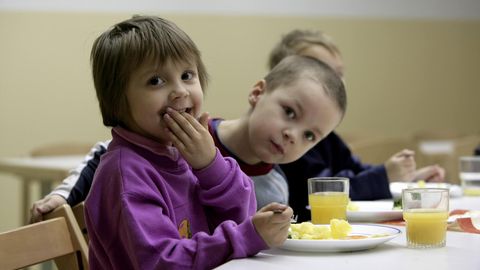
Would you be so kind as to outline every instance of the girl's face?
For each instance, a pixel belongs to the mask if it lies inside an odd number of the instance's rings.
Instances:
[[[132,73],[127,88],[126,95],[130,111],[130,114],[126,122],[129,129],[141,135],[165,144],[170,144],[166,135],[166,126],[163,119],[167,106],[180,112],[186,112],[196,117],[200,114],[203,97],[203,93],[198,76],[197,66],[183,62],[173,62],[169,60],[159,67],[154,61],[145,63],[138,69]]]
[[[283,85],[273,90],[265,91],[265,81],[259,81],[248,98],[252,108],[248,122],[248,139],[257,158],[263,162],[280,164],[292,162],[298,159],[334,129],[341,122],[342,114],[330,97],[327,96],[321,84],[309,78],[302,78],[297,80],[289,85]]]

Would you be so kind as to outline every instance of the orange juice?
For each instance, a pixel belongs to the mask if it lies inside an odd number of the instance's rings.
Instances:
[[[331,219],[341,219],[346,220],[346,209],[349,199],[348,195],[343,192],[318,192],[316,193],[309,194],[309,204],[311,208],[311,213],[312,223],[317,224],[329,224]]]
[[[444,211],[436,211],[433,209],[414,209],[403,213],[403,217],[406,222],[407,240],[408,247],[422,247],[426,248],[431,247],[441,247],[445,245],[445,239],[447,226],[448,212]]]

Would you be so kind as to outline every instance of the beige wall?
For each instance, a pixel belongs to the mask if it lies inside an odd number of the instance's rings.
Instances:
[[[453,130],[466,133],[480,133],[480,77],[478,64],[480,60],[480,21],[428,21],[328,18],[190,15],[169,14],[166,18],[172,19],[194,39],[202,51],[211,79],[206,99],[206,109],[214,116],[229,118],[238,116],[247,110],[247,93],[251,86],[265,74],[267,54],[281,34],[295,28],[322,29],[335,38],[345,58],[349,104],[347,116],[339,128],[342,132],[376,133],[382,135],[409,135],[418,130]],[[89,53],[93,38],[115,22],[128,18],[131,14],[69,13],[32,13],[0,12],[0,157],[25,155],[34,148],[51,142],[66,141],[93,142],[109,138],[109,131],[102,125],[90,77]],[[0,231],[18,225],[20,192],[17,179],[0,173]]]

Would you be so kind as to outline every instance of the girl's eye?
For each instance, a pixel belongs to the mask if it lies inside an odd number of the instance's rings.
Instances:
[[[305,138],[309,141],[315,141],[316,139],[316,137],[314,133],[310,131],[306,131],[304,134]]]
[[[296,117],[295,111],[291,108],[290,107],[286,107],[284,108],[285,114],[286,114],[288,118],[293,119]]]
[[[184,72],[181,76],[181,79],[185,81],[187,81],[193,79],[194,75],[194,73],[190,71],[188,71]]]
[[[149,85],[151,85],[155,86],[163,84],[164,82],[159,76],[155,76],[151,78],[150,78],[148,82]]]

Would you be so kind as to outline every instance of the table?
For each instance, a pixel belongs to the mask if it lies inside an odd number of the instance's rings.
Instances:
[[[24,213],[22,223],[28,222],[30,205],[29,201],[30,195],[30,185],[36,181],[42,183],[42,192],[41,196],[48,194],[51,190],[54,183],[62,180],[68,176],[70,170],[79,165],[84,159],[85,155],[75,155],[71,156],[53,156],[31,157],[0,158],[0,172],[12,174],[18,177],[22,182],[22,197],[21,208]]]
[[[218,267],[217,269],[234,270],[247,269],[251,270],[260,269],[290,270],[295,269],[334,269],[339,270],[346,269],[350,270],[375,269],[401,270],[410,269],[428,269],[443,270],[451,269],[474,270],[480,269],[480,234],[447,231],[447,240],[446,247],[442,248],[420,250],[406,248],[406,241],[405,226],[391,226],[402,230],[401,235],[373,249],[363,251],[339,253],[318,253],[296,252],[274,249],[264,251],[251,258],[238,259],[230,261]],[[451,198],[450,209],[473,209],[480,210],[480,197]]]
[[[471,210],[475,210],[480,211],[480,196],[461,196],[463,197],[454,198],[450,198],[449,205],[450,212],[452,210],[458,209]]]

